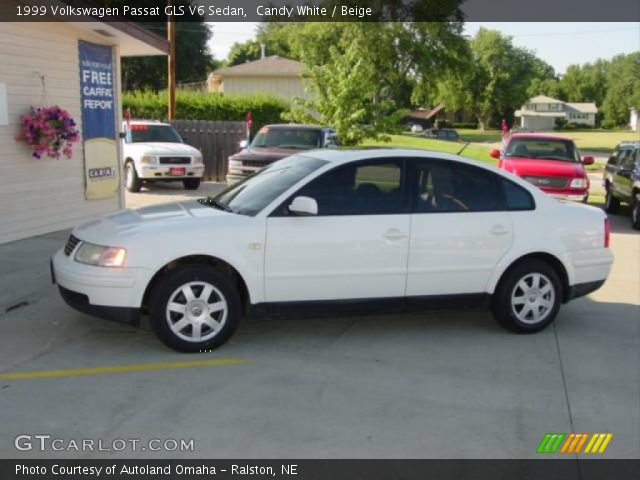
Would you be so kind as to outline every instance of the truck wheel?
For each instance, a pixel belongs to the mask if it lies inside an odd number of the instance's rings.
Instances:
[[[139,178],[135,169],[134,163],[130,161],[125,164],[125,186],[128,191],[134,193],[139,192],[142,186],[142,182]]]
[[[190,178],[188,179],[184,179],[183,182],[184,188],[188,190],[195,190],[199,188],[201,180],[200,178]]]
[[[501,280],[492,298],[492,312],[495,319],[505,328],[521,333],[534,333],[542,330],[553,321],[558,312],[561,303],[562,291],[560,279],[555,271],[547,262],[531,259],[522,262],[511,268]]]
[[[638,198],[638,194],[634,194],[632,206],[631,219],[632,228],[636,230],[640,230],[640,201]]]
[[[615,214],[618,212],[620,205],[620,200],[613,196],[613,195],[609,186],[606,190],[605,201],[605,212]]]
[[[177,269],[163,278],[153,291],[150,301],[150,323],[157,336],[170,348],[183,352],[198,352],[215,348],[225,343],[237,328],[241,315],[241,306],[239,293],[229,278],[212,267],[189,265]]]

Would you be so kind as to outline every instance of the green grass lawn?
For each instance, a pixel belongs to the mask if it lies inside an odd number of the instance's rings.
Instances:
[[[438,140],[406,135],[391,135],[391,142],[385,142],[366,141],[362,146],[390,147],[405,148],[415,148],[452,153],[457,153],[464,145],[465,143]],[[491,145],[480,145],[472,144],[467,146],[461,154],[463,156],[481,161],[486,163],[495,164],[496,160],[488,155]]]

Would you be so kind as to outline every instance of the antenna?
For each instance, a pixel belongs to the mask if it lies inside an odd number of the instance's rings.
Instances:
[[[463,147],[456,153],[456,155],[460,155],[471,143],[471,141],[467,141]]]

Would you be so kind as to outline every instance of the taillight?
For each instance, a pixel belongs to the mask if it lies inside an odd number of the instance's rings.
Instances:
[[[610,223],[609,218],[605,218],[604,221],[604,248],[608,248],[610,244]]]

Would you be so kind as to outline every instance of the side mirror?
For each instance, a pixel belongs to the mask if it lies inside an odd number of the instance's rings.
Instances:
[[[499,159],[500,157],[500,150],[496,149],[491,149],[489,153],[490,156],[494,158]]]
[[[584,156],[582,160],[583,165],[590,165],[594,164],[594,158],[591,156]]]
[[[127,134],[125,133],[127,132],[119,132],[118,137],[121,139],[125,139]]]
[[[243,149],[247,147],[248,145],[248,141],[246,140],[241,140],[239,143],[239,147]]]
[[[305,216],[310,216],[317,215],[318,211],[318,208],[316,200],[312,198],[303,196],[299,196],[294,198],[292,202],[288,208],[291,213],[296,215]]]
[[[188,137],[186,136],[181,136],[181,137],[183,141],[183,143],[186,143],[188,141]]]

